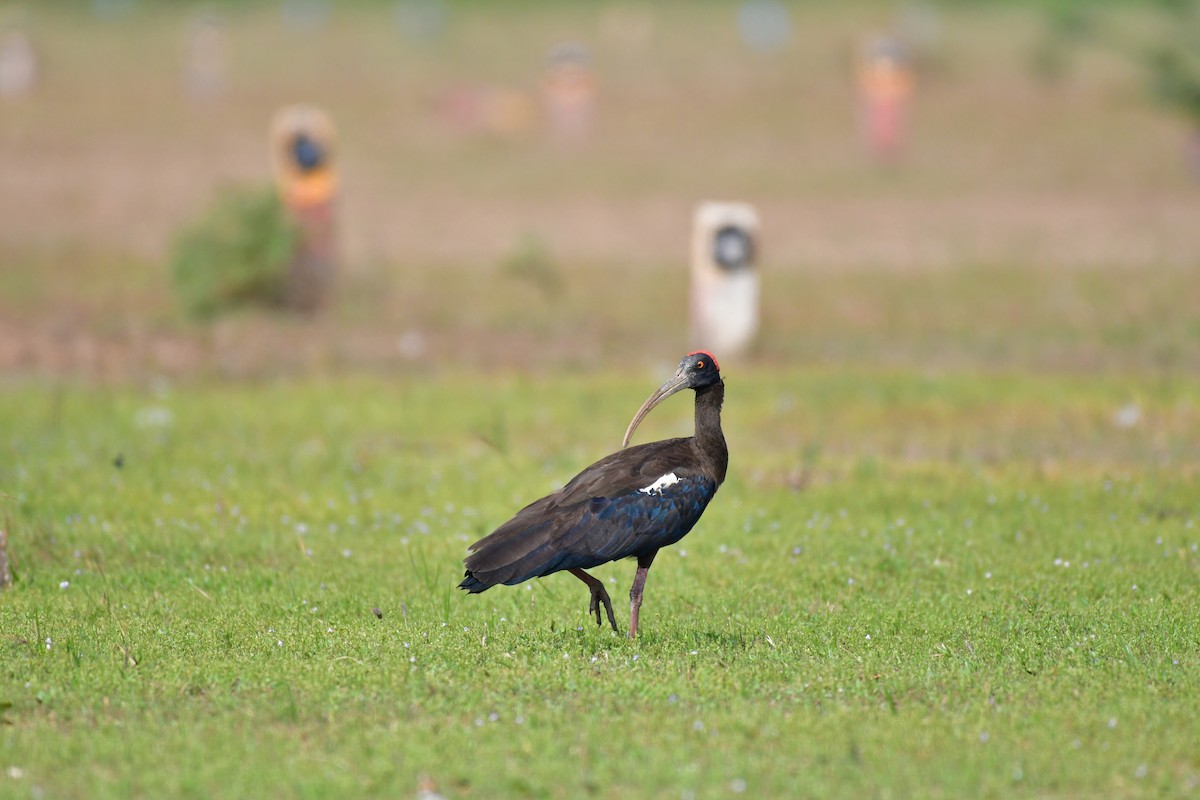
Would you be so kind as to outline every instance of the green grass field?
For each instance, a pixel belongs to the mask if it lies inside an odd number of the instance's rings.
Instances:
[[[405,796],[427,775],[446,796],[1036,796],[1188,796],[1200,779],[1194,732],[1200,624],[1196,465],[1200,460],[1195,380],[1170,379],[1141,387],[1136,425],[1119,429],[1112,416],[1130,400],[1123,381],[965,375],[945,377],[727,368],[731,477],[696,530],[654,564],[639,639],[633,644],[590,622],[583,587],[565,574],[469,597],[455,590],[465,545],[611,448],[656,375],[546,378],[309,379],[281,384],[170,386],[144,390],[18,384],[2,394],[7,458],[0,474],[18,580],[0,603],[3,790],[9,796]],[[691,405],[677,398],[648,419],[643,438],[685,430]],[[623,562],[597,571],[623,599],[634,568]]]
[[[1148,98],[1136,63],[1110,50],[1079,46],[1076,68],[1050,82],[1031,63],[1046,25],[1035,4],[939,4],[938,40],[922,58],[906,159],[884,170],[866,158],[855,131],[854,46],[919,3],[792,4],[793,41],[778,54],[753,53],[738,42],[733,3],[454,3],[443,39],[414,44],[392,25],[393,3],[340,3],[322,31],[285,30],[276,3],[218,4],[228,31],[228,86],[203,102],[186,97],[180,63],[193,6],[145,1],[120,19],[96,21],[81,3],[32,4],[25,17],[45,58],[44,82],[0,112],[0,512],[16,581],[0,593],[0,798],[414,797],[429,784],[444,797],[1016,797],[1063,798],[1196,797],[1200,781],[1197,715],[1200,681],[1200,319],[1196,285],[1200,194],[1183,152],[1188,129]],[[469,596],[455,589],[467,545],[617,446],[632,413],[687,349],[687,248],[692,208],[711,197],[752,201],[762,214],[762,336],[746,358],[725,358],[730,477],[695,531],[654,563],[636,643],[594,626],[583,585],[567,574]],[[225,184],[267,182],[266,126],[274,109],[302,99],[325,105],[340,126],[342,265],[331,306],[313,320],[246,311],[202,325],[183,318],[166,269],[171,242]],[[558,148],[541,128],[509,135],[453,124],[440,110],[458,88],[536,94],[548,48],[569,37],[590,47],[600,80],[596,127],[590,140]],[[679,396],[653,412],[638,440],[688,433],[691,402]],[[632,562],[602,567],[623,626]],[[1134,31],[1153,30],[1151,11],[1120,3],[1110,11]]]

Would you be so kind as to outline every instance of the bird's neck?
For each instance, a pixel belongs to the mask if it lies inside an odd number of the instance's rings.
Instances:
[[[724,382],[719,382],[714,385],[697,390],[695,394],[695,424],[694,443],[711,466],[718,483],[724,480],[728,462],[728,452],[721,425],[720,415],[724,397]]]

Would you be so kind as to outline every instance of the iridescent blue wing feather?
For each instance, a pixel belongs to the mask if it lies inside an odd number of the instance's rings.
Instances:
[[[467,577],[462,587],[477,592],[499,583],[512,584],[565,569],[587,568],[630,556],[647,555],[678,541],[692,529],[718,488],[717,479],[687,466],[693,455],[691,439],[672,439],[629,448],[600,460],[580,473],[559,491],[530,504],[488,536],[474,544],[467,559]]]

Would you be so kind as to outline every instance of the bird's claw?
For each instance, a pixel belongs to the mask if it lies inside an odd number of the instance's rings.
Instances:
[[[594,614],[598,626],[602,626],[601,603],[607,614],[608,620],[614,631],[619,633],[610,597],[602,584],[596,583],[590,587],[590,593],[589,614]]]

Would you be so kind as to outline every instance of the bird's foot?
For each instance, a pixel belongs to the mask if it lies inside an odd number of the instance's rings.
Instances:
[[[610,597],[602,584],[598,581],[589,585],[590,593],[589,614],[594,614],[598,625],[602,626],[601,603],[607,614],[608,620],[614,632],[619,633]]]

